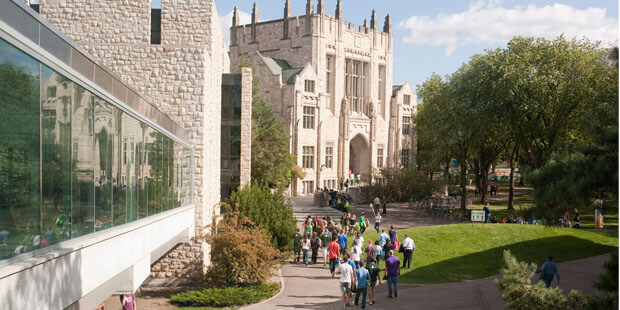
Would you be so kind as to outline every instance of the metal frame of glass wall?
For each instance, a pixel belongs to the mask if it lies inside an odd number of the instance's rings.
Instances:
[[[0,27],[0,261],[26,253],[36,253],[40,249],[65,241],[138,220],[182,206],[193,204],[193,147],[146,117],[138,113],[124,102],[84,76],[11,28]]]

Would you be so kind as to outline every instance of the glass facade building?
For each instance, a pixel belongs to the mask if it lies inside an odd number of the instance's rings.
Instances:
[[[221,148],[221,192],[221,199],[224,200],[230,196],[240,185],[240,170],[241,148],[241,116],[242,112],[241,101],[242,94],[241,85],[241,75],[237,74],[222,74],[222,88],[221,98],[222,102],[221,109]]]
[[[123,104],[104,99],[105,95],[92,86],[63,75],[56,65],[41,57],[35,58],[0,37],[0,261],[28,252],[35,251],[57,243],[135,221],[185,205],[192,204],[192,150],[189,145]]]

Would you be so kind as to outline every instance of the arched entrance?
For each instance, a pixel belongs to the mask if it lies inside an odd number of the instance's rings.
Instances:
[[[371,152],[368,141],[362,134],[357,134],[354,138],[350,140],[349,149],[349,168],[355,175],[360,174],[364,181],[370,174]]]

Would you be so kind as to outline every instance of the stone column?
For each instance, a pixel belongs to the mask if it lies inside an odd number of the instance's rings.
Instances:
[[[348,100],[344,96],[341,104],[339,124],[338,149],[338,168],[337,172],[338,180],[339,184],[345,180],[345,153],[347,152],[348,134],[349,128],[348,119],[349,115],[348,106]]]
[[[243,187],[249,183],[251,178],[251,156],[252,134],[252,69],[249,67],[244,67],[241,71],[241,143],[240,166],[240,187]]]

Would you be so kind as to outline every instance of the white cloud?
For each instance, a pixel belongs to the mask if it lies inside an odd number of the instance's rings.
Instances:
[[[230,28],[232,25],[232,21],[233,11],[231,10],[227,15],[219,16],[220,24],[222,29],[224,40],[227,47],[230,42]],[[239,10],[239,16],[240,20],[239,25],[247,24],[251,24],[251,14]]]
[[[493,45],[506,43],[515,36],[554,38],[562,34],[569,38],[576,37],[586,37],[591,40],[607,43],[618,42],[618,23],[616,19],[605,17],[606,9],[589,7],[585,9],[577,9],[570,6],[558,3],[541,7],[533,5],[505,8],[499,7],[501,0],[491,0],[487,2],[479,1],[471,4],[468,10],[454,14],[440,14],[433,18],[428,16],[414,16],[399,23],[399,28],[410,30],[410,34],[404,38],[405,42],[430,46],[446,46],[445,54],[449,56],[460,47],[468,45]]]

